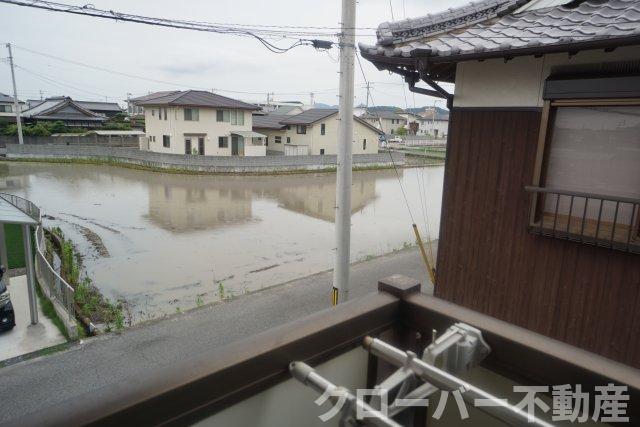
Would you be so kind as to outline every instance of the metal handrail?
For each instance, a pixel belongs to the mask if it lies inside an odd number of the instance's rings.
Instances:
[[[529,229],[532,233],[601,246],[633,253],[640,253],[640,246],[638,242],[638,218],[640,214],[640,199],[635,198],[605,195],[595,193],[579,192],[561,189],[526,186],[525,190],[532,194],[532,205],[530,215]],[[583,208],[578,208],[581,212],[581,216],[573,217],[576,200],[582,200],[584,204]],[[597,209],[597,215],[590,217],[588,213],[589,202],[594,202]],[[544,212],[544,206],[548,203],[551,196],[551,209],[548,213],[551,217],[549,221],[545,219],[548,212]],[[568,202],[568,213],[565,212],[566,208],[561,206],[560,200],[563,196]],[[607,204],[613,205],[610,212],[611,221],[607,218],[606,209]],[[628,223],[620,218],[626,210],[624,217],[628,218]],[[595,230],[592,224],[588,226],[588,222],[595,223]]]
[[[533,193],[548,193],[560,195],[572,196],[582,198],[597,199],[607,201],[635,204],[640,204],[640,198],[633,198],[616,196],[593,193],[581,192],[560,189],[531,186],[525,186],[525,191]]]
[[[0,193],[0,197],[33,219],[38,222],[35,232],[36,253],[35,256],[35,272],[42,287],[46,286],[48,291],[49,297],[54,297],[66,310],[71,321],[75,318],[74,295],[75,289],[70,285],[55,271],[47,260],[46,255],[46,248],[44,245],[44,233],[41,221],[41,212],[37,205],[29,200],[13,194],[5,193]],[[47,279],[43,274],[45,272],[52,280]],[[59,283],[61,289],[57,289],[56,283]],[[45,271],[42,271],[43,266]]]
[[[62,289],[58,290],[54,284],[42,277],[39,278],[48,288],[51,295],[55,297],[62,306],[66,308],[70,320],[74,319],[75,315],[74,297],[75,289],[64,280],[55,270],[48,261],[46,257],[46,247],[44,244],[44,232],[41,224],[39,224],[36,230],[36,250],[37,254],[36,259],[36,270],[39,271],[40,262],[43,264],[49,275],[53,276],[54,280],[60,283]]]
[[[29,200],[16,195],[1,192],[0,197],[39,223],[40,223],[41,219],[41,215],[40,210],[34,203]]]

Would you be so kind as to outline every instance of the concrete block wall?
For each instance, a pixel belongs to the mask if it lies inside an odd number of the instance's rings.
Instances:
[[[7,158],[11,159],[56,160],[92,160],[135,165],[145,167],[164,169],[173,169],[198,172],[221,173],[257,173],[280,172],[302,170],[320,170],[334,168],[337,163],[336,155],[285,156],[281,155],[257,157],[212,156],[187,155],[150,152],[132,148],[96,146],[25,145],[18,145],[12,144],[7,146]],[[404,153],[377,153],[375,154],[360,154],[354,155],[353,163],[356,168],[388,167],[394,163],[399,166],[405,163]]]

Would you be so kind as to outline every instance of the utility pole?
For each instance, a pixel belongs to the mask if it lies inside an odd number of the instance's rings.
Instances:
[[[310,105],[312,108],[315,104],[314,99],[314,93],[312,92],[310,92]]]
[[[339,121],[336,188],[336,211],[335,218],[336,252],[333,276],[332,304],[337,305],[340,299],[344,301],[348,300],[349,290],[350,247],[352,162],[354,75],[355,45],[355,26],[356,0],[342,0],[342,8],[341,31],[339,43],[340,47]]]
[[[23,144],[23,139],[21,118],[21,114],[17,91],[15,76],[14,66],[11,47],[11,43],[7,43],[6,46],[8,48],[9,58],[9,62],[11,70],[11,74],[13,87],[14,103],[14,109],[15,111],[17,128],[19,144]]]
[[[436,100],[434,100],[433,110],[432,119],[432,134],[435,139],[435,126],[436,108]]]
[[[368,111],[370,95],[370,83],[368,80],[366,83],[366,110]]]

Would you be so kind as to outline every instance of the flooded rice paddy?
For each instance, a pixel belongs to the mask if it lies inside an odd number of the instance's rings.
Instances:
[[[129,304],[134,323],[232,296],[261,289],[331,268],[334,254],[335,173],[265,176],[213,176],[183,175],[134,170],[111,166],[0,162],[0,191],[25,197],[40,206],[46,227],[59,226],[83,255],[83,268],[107,298],[114,299],[124,298]],[[352,235],[351,262],[363,260],[402,248],[414,242],[410,218],[400,187],[401,182],[423,236],[429,231],[432,239],[437,239],[442,193],[443,167],[398,169],[399,181],[394,170],[354,171],[352,193]]]

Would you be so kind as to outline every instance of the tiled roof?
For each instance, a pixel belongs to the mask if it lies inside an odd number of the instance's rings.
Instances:
[[[527,1],[509,0],[474,3],[436,15],[394,23],[381,24],[378,31],[378,41],[375,46],[359,45],[363,54],[391,57],[436,57],[444,61],[450,56],[461,57],[482,54],[498,56],[515,55],[520,50],[543,53],[554,48],[575,45],[580,43],[599,41],[615,45],[622,39],[636,40],[640,45],[640,0],[600,0],[574,1],[561,5],[537,9],[524,7],[521,13],[510,13]],[[493,3],[499,3],[493,17],[485,10]],[[485,15],[479,24],[474,17]],[[508,14],[496,20],[503,12]]]
[[[384,110],[380,110],[382,111],[372,111],[368,112],[361,116],[361,118],[366,119],[376,119],[380,118],[385,119],[406,119],[393,111]]]
[[[339,111],[336,109],[313,108],[296,115],[291,116],[287,116],[281,123],[286,124],[293,124],[295,125],[300,124],[302,125],[311,124],[331,116],[337,113]]]
[[[22,116],[26,118],[42,119],[69,120],[106,121],[105,117],[88,110],[77,103],[70,98],[63,97],[57,98],[50,98],[31,108],[22,112]],[[75,113],[63,112],[60,111],[70,105]]]
[[[0,94],[0,102],[5,103],[12,103],[14,102],[14,98],[11,96],[1,93]],[[22,101],[18,101],[21,102],[22,104]]]
[[[282,114],[266,114],[264,115],[253,115],[253,127],[263,129],[281,129],[286,126],[280,122],[289,116]]]
[[[278,115],[274,114],[260,115],[253,115],[253,127],[259,129],[281,129],[287,125],[310,125],[319,121],[330,117],[338,113],[338,109],[332,109],[317,108],[307,110],[302,113],[293,116],[289,115]],[[353,116],[355,120],[367,127],[379,133],[383,133],[379,129],[357,116]]]
[[[83,101],[76,101],[76,103],[84,108],[89,110],[104,111],[115,111],[119,112],[123,110],[117,103],[111,102],[105,102]]]
[[[253,110],[259,110],[258,106],[209,92],[192,90],[186,91],[178,91],[160,92],[137,98],[131,99],[134,104],[142,106],[161,105],[223,108]]]

